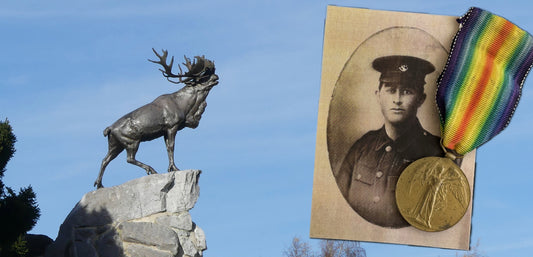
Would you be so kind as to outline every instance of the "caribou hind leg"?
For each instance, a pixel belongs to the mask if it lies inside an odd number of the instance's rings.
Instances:
[[[103,187],[102,183],[102,179],[105,169],[109,163],[111,161],[117,157],[124,149],[114,138],[112,135],[109,135],[108,141],[109,145],[108,153],[107,154],[104,158],[102,162],[101,167],[98,178],[96,180],[94,184],[97,188],[97,189]]]
[[[157,174],[157,173],[152,167],[141,162],[136,160],[135,158],[140,142],[133,142],[126,147],[127,155],[127,162],[133,164],[142,168],[145,169],[148,175],[153,174]]]

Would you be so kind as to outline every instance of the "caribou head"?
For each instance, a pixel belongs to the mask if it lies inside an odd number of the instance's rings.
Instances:
[[[161,55],[156,52],[155,49],[152,49],[155,54],[159,59],[159,61],[156,61],[148,59],[148,61],[161,65],[164,69],[159,69],[162,73],[165,78],[170,82],[177,84],[182,83],[189,85],[197,84],[210,77],[215,74],[215,67],[214,62],[205,58],[205,56],[195,56],[193,62],[188,58],[184,55],[185,62],[182,64],[189,70],[184,74],[179,64],[178,67],[181,73],[177,74],[173,74],[172,69],[174,62],[174,57],[172,57],[168,65],[167,62],[168,51],[163,50]],[[170,78],[178,78],[178,81],[171,80]]]

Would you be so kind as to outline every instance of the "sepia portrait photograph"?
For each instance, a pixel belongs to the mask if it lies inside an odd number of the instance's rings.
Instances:
[[[457,29],[456,17],[411,13],[405,13],[330,6],[327,15],[324,42],[321,93],[319,111],[311,225],[311,237],[419,245],[459,249],[469,247],[471,207],[457,225],[442,232],[425,232],[412,227],[402,216],[396,204],[396,184],[404,169],[416,160],[426,157],[444,157],[444,152],[440,144],[440,123],[435,98],[438,77],[444,68],[453,36]],[[471,153],[458,162],[472,186],[475,164],[475,153]]]

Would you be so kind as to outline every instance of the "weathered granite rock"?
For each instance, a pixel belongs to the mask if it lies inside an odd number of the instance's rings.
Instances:
[[[136,257],[171,257],[176,256],[169,252],[158,250],[151,247],[146,246],[137,244],[126,244],[125,248],[125,252],[129,255],[127,256]]]
[[[190,214],[187,212],[181,212],[176,215],[168,216],[161,216],[156,218],[156,223],[163,224],[167,224],[174,228],[183,230],[190,231],[193,229],[193,223]]]
[[[187,170],[161,174],[155,174],[136,179],[114,187],[100,189],[86,194],[73,209],[62,224],[56,241],[48,247],[45,257],[65,256],[88,257],[114,256],[125,257],[143,256],[148,257],[200,257],[206,248],[205,236],[202,230],[194,224],[188,211],[193,208],[199,196],[198,178],[201,172],[197,170]]]
[[[170,251],[175,256],[178,252],[179,241],[176,232],[173,231],[171,227],[149,222],[124,222],[119,225],[119,229],[121,232],[121,237],[122,241],[150,246],[154,246],[162,250]]]

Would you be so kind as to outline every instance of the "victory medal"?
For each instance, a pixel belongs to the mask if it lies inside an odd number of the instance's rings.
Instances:
[[[399,179],[396,190],[397,204],[402,215],[407,222],[415,227],[425,231],[442,231],[456,224],[464,215],[469,205],[470,199],[470,188],[467,179],[461,170],[451,159],[435,157],[426,157],[414,162],[405,169]]]
[[[533,62],[533,37],[528,33],[507,20],[482,9],[472,7],[459,21],[459,30],[455,36],[447,63],[439,78],[436,99],[441,121],[441,144],[446,154],[444,158],[436,157],[426,157],[412,163],[401,174],[396,187],[396,202],[401,214],[409,224],[419,229],[430,232],[447,230],[461,220],[470,205],[470,188],[467,179],[457,164],[463,155],[485,143],[500,132],[508,125],[520,98],[522,86]]]

